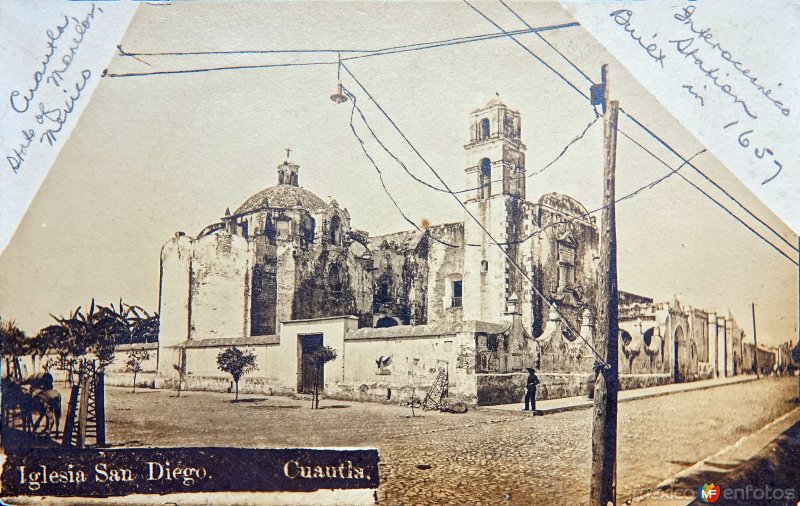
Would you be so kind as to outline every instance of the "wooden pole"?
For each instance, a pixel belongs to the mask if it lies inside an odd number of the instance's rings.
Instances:
[[[753,335],[754,343],[754,351],[753,364],[757,378],[760,378],[760,374],[758,360],[757,334],[756,327],[755,304],[751,302],[752,314]]]
[[[596,303],[597,311],[595,341],[596,350],[607,364],[601,365],[595,382],[592,442],[592,468],[590,492],[590,505],[603,506],[616,503],[616,472],[618,375],[618,301],[615,211],[615,176],[617,128],[619,105],[617,101],[608,101],[607,65],[603,65],[604,101],[607,106],[604,115],[604,191],[600,253],[599,279]]]
[[[95,394],[95,416],[97,447],[105,447],[105,409],[104,386],[104,380],[105,374],[103,370],[96,375]]]
[[[85,371],[80,380],[80,397],[78,411],[78,429],[76,446],[80,449],[85,447],[88,410],[89,382],[89,371]]]

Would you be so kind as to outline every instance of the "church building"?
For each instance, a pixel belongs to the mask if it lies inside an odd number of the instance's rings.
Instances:
[[[385,235],[373,235],[352,227],[347,207],[333,199],[326,201],[301,186],[300,166],[288,158],[277,166],[277,184],[260,191],[192,238],[179,231],[161,250],[158,380],[162,385],[176,381],[174,364],[185,363],[189,372],[188,388],[225,389],[230,379],[216,368],[216,353],[230,345],[255,350],[260,370],[243,379],[243,390],[286,394],[311,391],[313,378],[310,355],[321,346],[333,346],[339,357],[325,366],[323,380],[325,395],[343,398],[392,401],[405,398],[444,375],[449,393],[476,403],[514,402],[522,390],[525,367],[539,367],[544,398],[584,393],[595,360],[588,345],[593,339],[592,312],[598,262],[598,230],[595,220],[578,201],[566,195],[551,192],[529,202],[526,190],[528,180],[520,114],[495,99],[470,114],[469,142],[464,146],[466,157],[463,221]],[[675,380],[674,324],[669,308],[660,317],[651,301],[638,334],[659,335],[664,345],[650,346],[659,357],[631,371],[630,387]]]

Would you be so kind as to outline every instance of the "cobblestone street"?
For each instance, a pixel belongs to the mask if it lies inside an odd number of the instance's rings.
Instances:
[[[380,501],[385,504],[581,504],[587,501],[590,464],[591,410],[584,409],[531,418],[523,413],[476,410],[464,415],[424,412],[413,418],[409,407],[325,400],[320,411],[312,411],[308,402],[281,397],[243,396],[241,402],[231,403],[231,395],[206,392],[189,392],[176,399],[174,392],[142,390],[134,394],[120,388],[107,389],[108,443],[117,446],[231,446],[256,447],[303,446],[377,446],[381,456]],[[796,378],[769,379],[622,403],[619,407],[620,443],[618,477],[620,503],[635,496],[793,409],[797,388]]]

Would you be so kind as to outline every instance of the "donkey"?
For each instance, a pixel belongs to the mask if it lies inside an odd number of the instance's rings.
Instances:
[[[42,434],[49,435],[52,430],[54,430],[56,439],[59,435],[59,431],[61,414],[61,394],[56,390],[51,388],[46,390],[33,390],[30,394],[30,400],[29,407],[31,411],[31,420],[34,412],[39,414],[38,418],[33,424],[33,431],[36,431],[43,418],[45,418],[45,426]]]
[[[31,410],[31,400],[30,396],[21,385],[6,377],[2,379],[2,411],[3,423],[9,427],[14,427],[15,423],[15,419],[18,415],[22,423],[22,428],[23,432],[31,432],[33,425]]]

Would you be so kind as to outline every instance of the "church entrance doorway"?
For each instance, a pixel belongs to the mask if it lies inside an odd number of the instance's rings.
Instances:
[[[316,372],[313,361],[313,355],[323,347],[323,334],[307,334],[298,336],[299,340],[300,355],[299,359],[300,371],[300,376],[298,379],[298,393],[312,394],[314,390],[315,376]],[[318,382],[320,390],[324,384],[324,366],[319,372]]]

